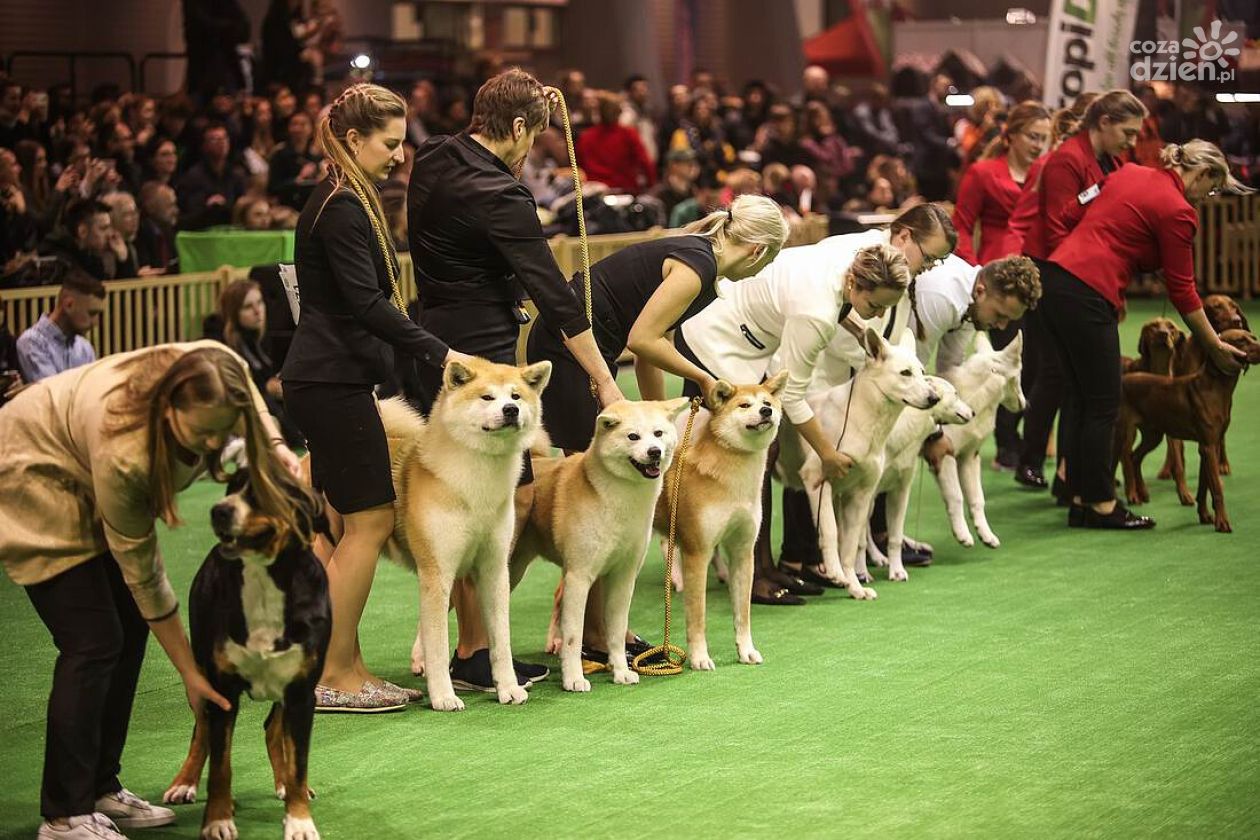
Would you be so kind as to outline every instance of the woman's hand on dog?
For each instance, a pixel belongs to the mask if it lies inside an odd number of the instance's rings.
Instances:
[[[1247,357],[1245,352],[1219,339],[1213,344],[1208,346],[1207,351],[1212,362],[1221,372],[1228,374],[1235,374],[1241,371]]]
[[[273,450],[276,458],[287,471],[294,477],[300,481],[304,481],[300,460],[292,450],[283,442],[279,442],[274,445]]]
[[[217,692],[213,688],[199,670],[194,669],[183,675],[184,686],[190,708],[196,713],[201,709],[204,703],[212,703],[225,711],[231,711],[231,703]]]
[[[825,481],[832,481],[844,478],[853,466],[852,458],[841,452],[829,453],[822,461],[823,474]]]

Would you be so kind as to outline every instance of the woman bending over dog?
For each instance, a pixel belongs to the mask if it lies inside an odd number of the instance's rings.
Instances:
[[[175,820],[173,811],[147,803],[124,788],[118,776],[140,669],[150,629],[181,676],[191,707],[207,702],[229,708],[197,669],[158,547],[155,518],[171,526],[180,524],[175,496],[206,470],[219,477],[218,456],[229,435],[244,435],[259,505],[278,520],[294,517],[288,489],[294,485],[299,462],[283,441],[243,361],[214,341],[160,346],[118,355],[53,376],[26,389],[0,412],[0,556],[10,577],[24,589],[59,650],[49,702],[41,803],[40,838],[121,838],[116,828],[160,826]]]
[[[379,555],[394,527],[394,493],[387,440],[374,397],[374,388],[393,374],[395,348],[436,369],[455,358],[465,358],[408,318],[399,284],[399,269],[376,186],[403,158],[406,105],[395,93],[378,86],[362,83],[348,88],[332,105],[318,129],[331,174],[314,189],[303,210],[296,229],[295,258],[300,296],[300,318],[281,374],[285,407],[308,441],[313,481],[344,522],[344,532],[329,560],[328,573],[333,612],[332,635],[317,695],[317,711],[399,711],[421,694],[384,682],[367,671],[358,645],[357,627],[372,584]]]

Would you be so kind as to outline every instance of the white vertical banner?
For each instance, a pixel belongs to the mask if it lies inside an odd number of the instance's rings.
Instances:
[[[1081,93],[1087,91],[1104,91],[1115,88],[1129,88],[1131,81],[1129,71],[1131,51],[1139,0],[1052,0],[1048,32],[1047,59],[1043,98],[1050,107],[1068,106]]]

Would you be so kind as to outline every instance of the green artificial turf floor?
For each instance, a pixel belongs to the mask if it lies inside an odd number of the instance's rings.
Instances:
[[[711,579],[709,644],[719,670],[645,679],[635,688],[612,685],[606,673],[588,696],[564,694],[555,659],[541,655],[556,569],[536,563],[511,602],[514,652],[558,671],[522,707],[500,707],[491,694],[468,698],[468,710],[444,715],[423,707],[381,717],[319,716],[314,732],[311,779],[319,797],[312,807],[325,839],[427,837],[1260,837],[1260,380],[1242,378],[1235,403],[1229,451],[1236,473],[1224,481],[1235,533],[1221,536],[1180,507],[1169,484],[1152,480],[1162,449],[1146,462],[1159,528],[1149,534],[1070,532],[1049,497],[1017,489],[1009,475],[984,470],[989,519],[1004,543],[964,550],[951,539],[940,498],[929,477],[907,520],[910,532],[935,544],[938,560],[899,585],[877,573],[878,601],[859,604],[833,591],[803,608],[753,607],[754,637],[766,664],[739,665],[724,591]],[[0,584],[0,837],[33,837],[38,822],[43,713],[55,651],[23,593],[8,580]],[[182,761],[192,721],[177,676],[155,644],[150,644],[121,779],[144,798],[158,799]],[[407,664],[418,609],[415,580],[383,564],[360,631],[368,663],[387,679],[413,685]],[[235,793],[242,837],[281,837],[282,806],[271,794],[258,703],[245,706],[235,742]],[[183,512],[191,525],[162,536],[175,589],[184,593],[211,540],[204,511],[220,491],[206,482],[183,496]],[[658,639],[662,610],[662,558],[654,548],[639,581],[631,623],[641,634]],[[195,838],[203,805],[181,806],[177,825],[132,837]],[[1135,302],[1124,326],[1124,347],[1134,348],[1138,326],[1164,308],[1159,302]]]

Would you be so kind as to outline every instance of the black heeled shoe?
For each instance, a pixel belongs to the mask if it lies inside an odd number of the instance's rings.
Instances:
[[[1128,530],[1142,530],[1154,528],[1156,524],[1153,518],[1134,514],[1118,502],[1114,508],[1109,514],[1101,514],[1088,507],[1084,507],[1083,527],[1095,529]]]
[[[1014,477],[1015,482],[1025,487],[1036,490],[1043,490],[1047,488],[1048,484],[1041,470],[1033,466],[1021,465],[1015,470]]]

